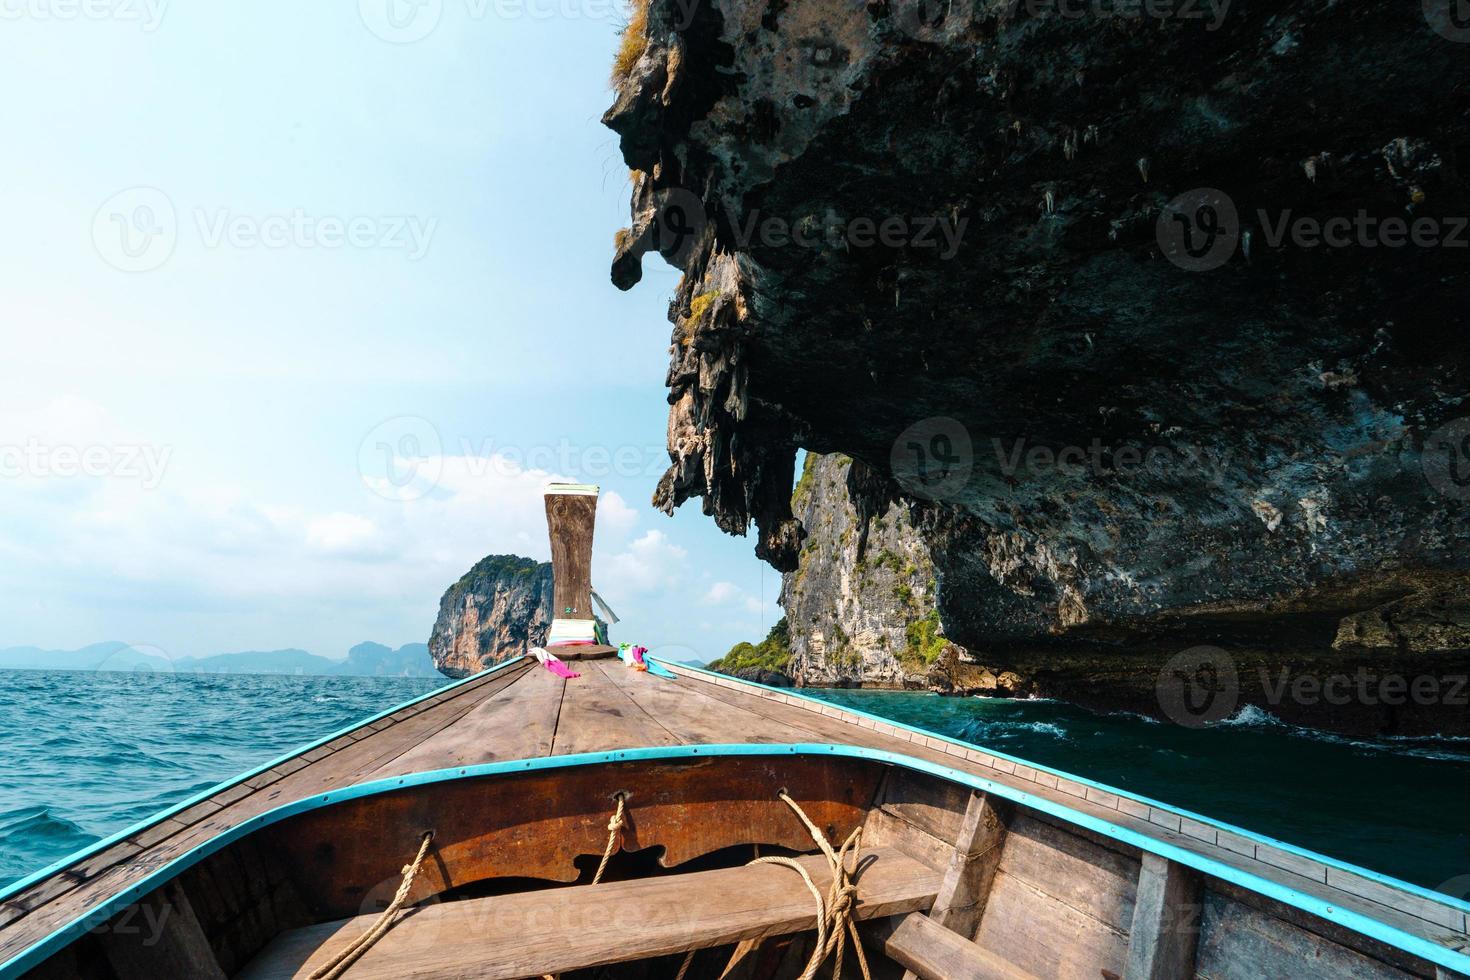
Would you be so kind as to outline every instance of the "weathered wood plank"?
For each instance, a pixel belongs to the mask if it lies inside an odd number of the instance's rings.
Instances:
[[[930,915],[938,924],[968,940],[977,931],[1002,854],[1007,828],[1008,807],[982,793],[976,792],[971,795],[943,883]]]
[[[1183,866],[1146,852],[1142,857],[1129,943],[1125,980],[1179,980],[1193,975],[1202,906],[1203,880],[1199,874]]]
[[[599,662],[588,662],[577,665],[583,676],[567,681],[551,754],[560,755],[652,746],[678,745],[679,740],[615,686],[601,669],[605,665]]]
[[[807,743],[816,737],[813,731],[770,720],[753,727],[750,714],[722,701],[709,697],[688,681],[664,679],[630,669],[620,659],[579,666],[584,673],[596,669],[649,716],[681,742],[695,744],[762,742],[767,743]]]
[[[917,912],[901,918],[895,917],[873,925],[868,941],[914,975],[929,980],[1030,980],[1031,975],[985,950],[951,930],[944,928],[934,919]]]
[[[1261,977],[1289,977],[1296,980],[1377,980],[1412,976],[1382,962],[1347,949],[1316,934],[1206,890],[1196,969],[1199,976],[1215,980],[1256,980]]]
[[[527,672],[492,699],[484,701],[433,738],[426,739],[374,772],[374,778],[438,769],[476,765],[499,761],[542,757],[550,753],[566,681],[543,669],[538,668]]]
[[[597,497],[588,495],[569,495],[549,492],[544,496],[550,541],[554,580],[554,618],[594,620],[591,598],[591,569]]]
[[[512,977],[537,976],[804,931],[815,927],[815,903],[798,875],[787,868],[763,865],[506,895],[425,907],[402,920],[351,969],[353,978]],[[928,908],[940,883],[938,873],[893,850],[866,851],[858,882],[858,918],[889,916]],[[370,925],[374,917],[363,917],[285,933],[240,974],[242,980],[274,980],[307,976]],[[831,880],[824,857],[799,859],[824,893]]]
[[[226,975],[220,967],[185,890],[176,881],[148,898],[129,906],[95,934],[118,980],[155,980],[162,977],[188,977],[203,980],[225,980]]]
[[[1127,935],[1005,871],[1004,860],[994,879],[984,915],[975,941],[978,945],[1027,972],[1051,980],[1096,980],[1104,969],[1120,977],[1127,961]],[[1013,829],[1006,849],[1015,838]]]
[[[1139,860],[1102,847],[1023,813],[1014,817],[1005,841],[1000,870],[1124,935],[1131,929],[1139,869]]]

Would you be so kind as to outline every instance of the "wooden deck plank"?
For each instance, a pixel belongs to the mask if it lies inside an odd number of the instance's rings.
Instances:
[[[403,919],[350,969],[353,978],[506,977],[537,976],[792,933],[815,928],[815,902],[798,875],[788,868],[760,865],[522,893],[429,906]],[[867,919],[923,910],[932,902],[941,877],[936,871],[897,851],[878,849],[865,851],[858,886],[857,918]],[[372,924],[374,916],[362,917],[298,930],[280,937],[239,975],[242,980],[277,980],[307,976]],[[831,879],[824,857],[799,859],[824,894]]]
[[[528,671],[497,696],[478,705],[435,738],[425,740],[374,772],[374,779],[407,773],[484,764],[499,761],[542,757],[550,754],[566,682],[544,669],[536,668]]]
[[[578,663],[577,669],[583,676],[567,681],[552,747],[553,755],[680,744],[679,740],[622,692],[602,670],[602,661]]]
[[[693,744],[746,743],[796,743],[812,741],[818,737],[813,730],[773,721],[752,727],[750,714],[699,689],[698,683],[686,679],[668,680],[628,668],[619,659],[598,664],[610,682],[681,742]]]

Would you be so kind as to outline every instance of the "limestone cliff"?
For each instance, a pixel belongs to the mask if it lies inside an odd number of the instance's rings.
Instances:
[[[554,612],[552,564],[510,555],[491,555],[480,561],[444,594],[429,642],[429,653],[437,670],[451,677],[464,678],[526,651],[543,642]]]
[[[789,672],[804,686],[864,686],[925,687],[927,674],[946,644],[939,632],[934,600],[935,578],[928,551],[901,506],[893,505],[870,521],[865,534],[848,499],[847,479],[852,460],[842,456],[809,454],[793,497],[793,510],[808,531],[797,569],[784,575],[781,600],[790,625],[792,657]]]
[[[787,615],[791,656],[786,672],[801,686],[855,686],[937,690],[943,693],[1025,695],[1035,689],[1025,678],[1001,665],[985,664],[944,636],[937,608],[937,581],[928,546],[903,505],[893,503],[864,522],[853,507],[851,496],[852,461],[845,456],[808,454],[792,499],[793,511],[808,532],[796,570],[784,574],[781,601]]]
[[[911,502],[934,562],[944,634],[968,649],[1126,641],[1160,634],[1171,644],[1238,631],[1275,646],[1330,652],[1340,622],[1417,594],[1427,575],[1465,583],[1470,565],[1470,489],[1465,392],[1470,389],[1470,266],[1458,241],[1469,206],[1464,157],[1470,138],[1470,51],[1434,2],[1277,0],[1213,6],[1147,5],[1126,17],[1110,7],[982,0],[811,0],[648,1],[620,60],[614,104],[605,116],[634,175],[631,223],[617,238],[612,280],[630,289],[653,251],[684,273],[670,307],[668,469],[654,500],[667,510],[692,497],[728,532],[758,528],[757,554],[794,572],[808,532],[788,501],[797,448],[851,455],[860,520],[889,513],[892,500]],[[1442,233],[1438,243],[1326,242],[1296,232],[1346,220],[1356,229],[1412,222]],[[1466,642],[1451,608],[1451,625],[1410,630],[1430,646]],[[894,622],[873,618],[864,658],[897,641]],[[1383,628],[1346,623],[1343,642],[1376,642]],[[838,565],[833,587],[862,587],[855,565]],[[823,671],[847,644],[822,632]]]

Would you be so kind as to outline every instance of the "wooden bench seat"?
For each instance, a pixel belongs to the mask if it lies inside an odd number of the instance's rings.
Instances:
[[[1004,960],[922,914],[911,914],[900,919],[893,919],[878,925],[870,938],[870,944],[880,949],[892,959],[923,980],[948,980],[959,976],[970,980],[1037,980],[1031,974]]]
[[[591,885],[556,888],[425,906],[406,914],[348,973],[353,980],[450,977],[519,978],[642,959],[769,936],[785,935],[815,928],[815,901],[797,873],[788,867],[759,865]],[[856,914],[863,919],[893,916],[930,908],[940,885],[942,874],[895,849],[877,848],[863,851]],[[366,930],[377,917],[368,915],[282,933],[239,976],[251,980],[306,977]],[[799,859],[824,893],[831,881],[825,858],[814,856]]]

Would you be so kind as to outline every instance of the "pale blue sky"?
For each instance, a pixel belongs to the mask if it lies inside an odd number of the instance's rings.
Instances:
[[[752,558],[751,541],[724,537],[692,505],[671,521],[647,505],[664,462],[666,308],[677,274],[650,260],[642,286],[621,294],[607,280],[613,232],[627,221],[627,184],[614,136],[597,122],[610,98],[605,77],[623,12],[600,0],[391,0],[261,1],[233,4],[91,0],[75,9],[46,0],[17,0],[0,17],[0,80],[8,93],[0,188],[6,227],[0,250],[0,644],[69,647],[115,638],[179,655],[292,646],[335,657],[363,638],[395,643],[426,640],[442,590],[487,552],[547,555],[537,469],[604,485],[596,585],[626,621],[617,636],[709,659],[773,622],[778,578]],[[393,487],[381,445],[402,449],[394,474],[415,479]]]

